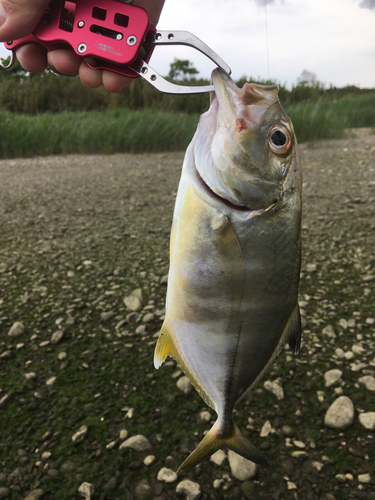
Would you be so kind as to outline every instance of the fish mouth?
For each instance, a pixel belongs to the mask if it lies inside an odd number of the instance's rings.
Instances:
[[[278,101],[278,85],[272,85],[266,86],[253,83],[245,83],[243,87],[239,88],[228,74],[220,68],[217,68],[213,71],[211,80],[216,92],[211,94],[211,104],[215,97],[218,101],[220,110],[219,115],[224,118],[225,125],[228,127],[234,124],[242,129],[246,129],[249,123],[257,129],[261,124],[265,113],[270,106]]]

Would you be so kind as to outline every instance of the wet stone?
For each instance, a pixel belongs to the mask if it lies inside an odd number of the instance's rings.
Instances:
[[[133,449],[137,451],[147,451],[152,449],[152,447],[150,443],[145,436],[141,435],[137,435],[128,439],[122,443],[119,449],[121,450],[124,449],[129,448]]]

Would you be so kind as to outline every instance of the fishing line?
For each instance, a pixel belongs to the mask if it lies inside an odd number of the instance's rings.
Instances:
[[[267,6],[267,0],[264,0],[265,14],[265,21],[266,39],[266,50],[267,62],[268,76],[268,80],[270,80],[270,73],[269,56],[269,52],[268,33],[268,25]]]

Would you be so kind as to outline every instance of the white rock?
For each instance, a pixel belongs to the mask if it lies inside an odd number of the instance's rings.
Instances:
[[[44,461],[48,460],[51,457],[52,453],[48,451],[46,451],[42,453],[41,458]]]
[[[124,303],[126,307],[132,311],[133,311],[137,312],[141,310],[143,306],[142,302],[139,297],[138,297],[134,295],[130,295],[124,298]]]
[[[325,386],[328,387],[329,387],[338,381],[342,376],[342,371],[338,369],[333,369],[328,371],[324,374],[325,382]]]
[[[296,484],[295,483],[291,481],[287,481],[287,489],[290,490],[296,490],[297,488]]]
[[[19,322],[15,322],[10,329],[8,333],[8,336],[15,338],[20,336],[23,334],[25,329],[23,323]]]
[[[61,361],[65,359],[67,355],[66,352],[60,352],[58,355],[58,359]]]
[[[328,325],[323,329],[322,333],[326,335],[331,338],[335,339],[336,337],[336,335],[332,326],[333,325]]]
[[[91,500],[92,496],[93,495],[95,491],[94,487],[91,483],[85,482],[83,483],[82,483],[78,489],[78,491],[80,494],[84,499],[85,500]]]
[[[178,484],[176,490],[177,495],[184,495],[187,500],[197,500],[199,499],[201,495],[201,491],[200,486],[199,484],[188,479],[185,479]]]
[[[231,473],[235,478],[241,481],[249,480],[254,478],[256,474],[257,468],[256,464],[240,456],[231,450],[228,450],[228,457]]]
[[[142,318],[143,323],[147,323],[153,321],[155,319],[155,315],[152,313],[146,313],[143,318],[143,320]]]
[[[352,351],[348,351],[344,353],[344,358],[349,361],[354,359],[355,357],[354,353]]]
[[[199,413],[199,418],[201,422],[209,422],[211,419],[211,414],[207,411],[203,411]]]
[[[187,376],[183,376],[179,378],[176,385],[177,385],[178,389],[180,389],[183,393],[187,395],[192,392],[192,389],[193,387],[190,381]]]
[[[345,357],[345,352],[340,348],[336,348],[335,351],[336,356],[341,359]]]
[[[362,354],[366,351],[365,350],[361,345],[355,344],[353,345],[351,350],[356,354]]]
[[[364,474],[358,475],[358,482],[363,483],[370,483],[371,481],[371,476],[368,472],[367,474]]]
[[[341,320],[340,318],[339,324],[343,329],[347,329],[348,328],[348,324],[347,320],[346,320],[342,318]]]
[[[215,489],[219,489],[221,486],[223,482],[223,480],[219,479],[215,479],[213,483],[213,488]]]
[[[25,373],[24,376],[25,380],[28,381],[32,380],[36,377],[36,373],[34,372],[28,372],[30,373]]]
[[[141,335],[146,335],[147,333],[147,325],[145,324],[141,324],[143,325],[140,325],[136,328],[135,333]]]
[[[280,384],[276,381],[273,382],[269,381],[265,381],[263,385],[264,389],[265,389],[277,397],[278,401],[284,399],[284,394],[283,389]]]
[[[225,460],[226,458],[226,453],[222,450],[220,449],[217,451],[210,457],[210,461],[219,466],[221,466]]]
[[[83,441],[88,431],[88,427],[85,425],[84,425],[72,436],[72,440],[74,444],[77,444]]]
[[[344,430],[351,426],[354,420],[354,407],[352,401],[346,396],[341,396],[336,399],[328,409],[325,415],[324,424],[328,427],[338,430]]]
[[[367,389],[371,391],[375,391],[375,378],[369,374],[358,379],[358,382],[364,385],[365,385],[366,389]]]
[[[178,477],[176,473],[172,470],[168,468],[164,467],[158,472],[157,479],[159,481],[161,481],[167,483],[172,483],[176,481],[177,481]]]
[[[368,413],[363,413],[359,414],[359,420],[362,425],[367,429],[371,431],[375,431],[375,412],[366,412]]]
[[[137,436],[133,436],[122,443],[119,449],[124,449],[129,448],[133,449],[137,451],[147,451],[152,449],[152,447],[150,443],[146,437],[142,435],[135,435]]]
[[[144,462],[143,460],[144,465],[148,466],[152,464],[156,459],[157,458],[153,455],[149,455],[145,457]]]
[[[120,430],[119,436],[121,440],[122,440],[126,439],[128,435],[128,431],[125,429],[121,429],[123,430]]]
[[[55,376],[54,376],[50,378],[46,381],[46,385],[49,387],[52,387],[56,381],[57,377]]]
[[[274,430],[271,425],[269,421],[267,420],[264,424],[262,428],[260,433],[260,437],[268,437],[270,433],[273,433],[274,431]]]
[[[63,330],[59,330],[55,332],[54,332],[51,337],[51,342],[52,344],[56,344],[61,341],[64,335],[64,331]]]

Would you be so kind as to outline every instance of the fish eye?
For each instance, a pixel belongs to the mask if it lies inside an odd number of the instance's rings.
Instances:
[[[270,130],[268,138],[271,149],[274,153],[280,154],[284,154],[289,151],[291,144],[291,138],[289,133],[285,127],[279,125],[274,127]]]

